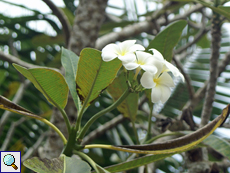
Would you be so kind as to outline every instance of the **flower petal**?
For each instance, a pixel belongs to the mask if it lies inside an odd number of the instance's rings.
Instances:
[[[165,60],[165,64],[168,69],[172,72],[175,77],[179,77],[177,76],[181,77],[181,78],[184,83],[184,77],[180,71],[179,71],[177,67],[176,67],[170,63],[166,61]]]
[[[136,54],[138,63],[143,63],[141,64],[148,62],[147,59],[151,57],[152,55],[148,53],[139,51],[136,51]]]
[[[120,50],[123,54],[124,52],[127,53],[128,53],[131,47],[135,44],[136,40],[127,40],[123,42],[118,45],[120,49]]]
[[[149,89],[155,87],[156,84],[155,84],[153,80],[154,78],[154,74],[153,74],[149,72],[145,72],[142,76],[140,80],[142,86],[145,88]]]
[[[153,54],[154,58],[155,58],[159,60],[163,61],[164,59],[163,55],[157,50],[155,49],[148,49],[153,52]]]
[[[128,70],[132,70],[137,68],[138,67],[140,66],[134,61],[135,62],[129,62],[131,63],[127,62],[129,63],[123,63],[123,66]]]
[[[175,87],[172,77],[166,72],[164,72],[160,75],[159,79],[159,83],[160,85],[164,85],[170,87]]]
[[[161,97],[161,102],[164,103],[168,100],[171,94],[171,91],[169,87],[165,86],[161,86],[161,90],[162,94]]]
[[[151,96],[151,101],[154,103],[156,103],[160,101],[161,100],[162,92],[160,87],[158,86],[153,88],[152,87]]]
[[[158,70],[156,66],[150,65],[140,65],[140,66],[144,71],[154,73],[152,74],[156,74]]]
[[[107,52],[102,52],[101,56],[102,56],[103,61],[107,62],[112,60],[116,58],[117,56],[117,54],[112,52],[106,51]]]
[[[136,50],[144,51],[145,49],[142,45],[138,44],[134,44],[131,48],[130,46],[129,52],[133,52],[138,51]]]
[[[171,94],[171,91],[169,87],[165,86],[157,85],[156,87],[152,88],[151,95],[151,101],[154,103],[156,103],[160,101],[163,103],[165,103],[169,98]]]
[[[124,56],[119,55],[118,57],[121,61],[125,63],[130,62],[132,62],[136,60],[136,57],[134,53],[127,53],[129,54],[125,54]]]
[[[111,44],[109,44],[102,49],[102,54],[104,52],[108,52],[106,51],[119,54],[119,49],[118,45],[117,45],[113,43]]]

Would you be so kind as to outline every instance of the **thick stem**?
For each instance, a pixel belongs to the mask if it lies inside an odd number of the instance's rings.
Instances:
[[[201,118],[201,123],[200,125],[201,127],[207,124],[210,118],[212,110],[212,105],[214,100],[215,92],[216,92],[215,89],[217,83],[218,71],[218,62],[220,45],[221,37],[221,26],[220,21],[221,23],[220,16],[220,15],[214,12],[213,13],[212,30],[211,35],[212,33],[212,52],[210,60],[210,75],[207,89],[205,98],[205,102],[203,108]]]

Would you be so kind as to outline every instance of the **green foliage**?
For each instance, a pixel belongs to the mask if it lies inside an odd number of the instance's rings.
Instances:
[[[152,48],[157,49],[163,56],[167,61],[171,62],[174,48],[178,42],[182,33],[182,31],[187,24],[188,23],[184,20],[179,20],[181,21],[177,21],[169,25],[154,38],[150,43],[146,50],[148,50]]]
[[[125,117],[129,118],[133,121],[135,121],[138,107],[138,94],[136,93],[131,93],[117,108],[123,115]],[[126,76],[125,78],[126,73],[122,72],[113,82],[107,89],[107,90],[112,97],[115,101],[119,99],[120,97],[125,91],[128,87],[127,83],[126,82]],[[132,81],[134,76],[133,72],[129,72],[129,80]],[[135,82],[135,86],[136,85],[139,83]]]
[[[79,159],[73,157],[71,158],[64,155],[61,155],[61,157],[52,159],[40,159],[36,157],[29,159],[28,159],[22,163],[29,168],[36,172],[43,173],[84,173],[90,173],[91,168],[90,167],[87,163]]]
[[[88,48],[86,48],[81,51],[79,63],[78,62],[77,74],[76,79],[77,91],[81,101],[83,102],[85,101],[87,96],[90,95],[90,97],[87,103],[84,103],[87,105],[97,98],[102,91],[113,81],[116,76],[117,73],[121,66],[121,61],[117,59],[115,59],[112,61],[108,62],[104,62],[101,57],[101,52],[94,49]]]
[[[68,50],[64,48],[62,48],[62,54],[61,59],[62,65],[65,69],[65,78],[67,83],[70,90],[70,92],[72,96],[77,109],[80,110],[81,108],[81,104],[80,100],[76,91],[76,84],[75,82],[77,69],[79,58],[76,54],[71,51]]]
[[[39,68],[27,69],[18,65],[14,64],[14,67],[22,74],[31,81],[34,85],[47,99],[50,103],[57,107],[59,107],[63,109],[66,105],[67,104],[68,92],[68,87],[64,78],[60,73],[51,69],[45,68]]]

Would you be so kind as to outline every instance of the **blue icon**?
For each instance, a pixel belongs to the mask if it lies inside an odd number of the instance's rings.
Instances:
[[[3,160],[4,164],[8,166],[12,166],[16,171],[18,168],[14,163],[15,163],[15,159],[13,155],[9,154],[8,154],[4,156]]]

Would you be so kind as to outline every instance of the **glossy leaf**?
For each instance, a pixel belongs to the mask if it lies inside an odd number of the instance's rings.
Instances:
[[[187,23],[185,20],[179,20],[169,25],[156,36],[150,43],[146,50],[153,48],[158,50],[163,56],[166,60],[170,62],[172,60],[173,50],[174,48],[177,44],[179,40],[183,30]]]
[[[50,103],[57,107],[64,109],[67,103],[68,93],[68,87],[64,78],[60,73],[54,70],[47,68],[39,68],[27,69],[23,67],[16,64],[12,65],[23,75],[31,81],[34,85],[47,99]]]
[[[98,97],[101,92],[113,81],[116,76],[118,71],[122,65],[120,60],[117,59],[117,58],[112,61],[108,62],[104,62],[101,57],[101,52],[97,50],[90,48],[86,48],[81,51],[80,58],[78,65],[76,80],[76,82],[77,92],[79,96],[81,101],[84,102],[90,91],[93,88],[92,92],[88,101],[87,105]]]
[[[138,107],[138,94],[136,93],[130,93],[129,95],[117,108],[124,116],[125,117],[129,118],[133,121],[135,121],[136,116]],[[107,89],[107,90],[114,100],[114,101],[118,100],[128,87],[126,81],[125,73],[124,72],[120,74]],[[132,81],[134,75],[132,71],[130,71],[129,74],[129,80]],[[137,82],[136,83],[137,85]]]
[[[76,91],[76,84],[75,82],[77,69],[79,58],[75,53],[64,48],[62,48],[62,52],[61,59],[62,65],[65,69],[65,78],[67,83],[70,90],[71,95],[72,95],[76,108],[79,110],[81,109],[81,104],[80,100]]]

